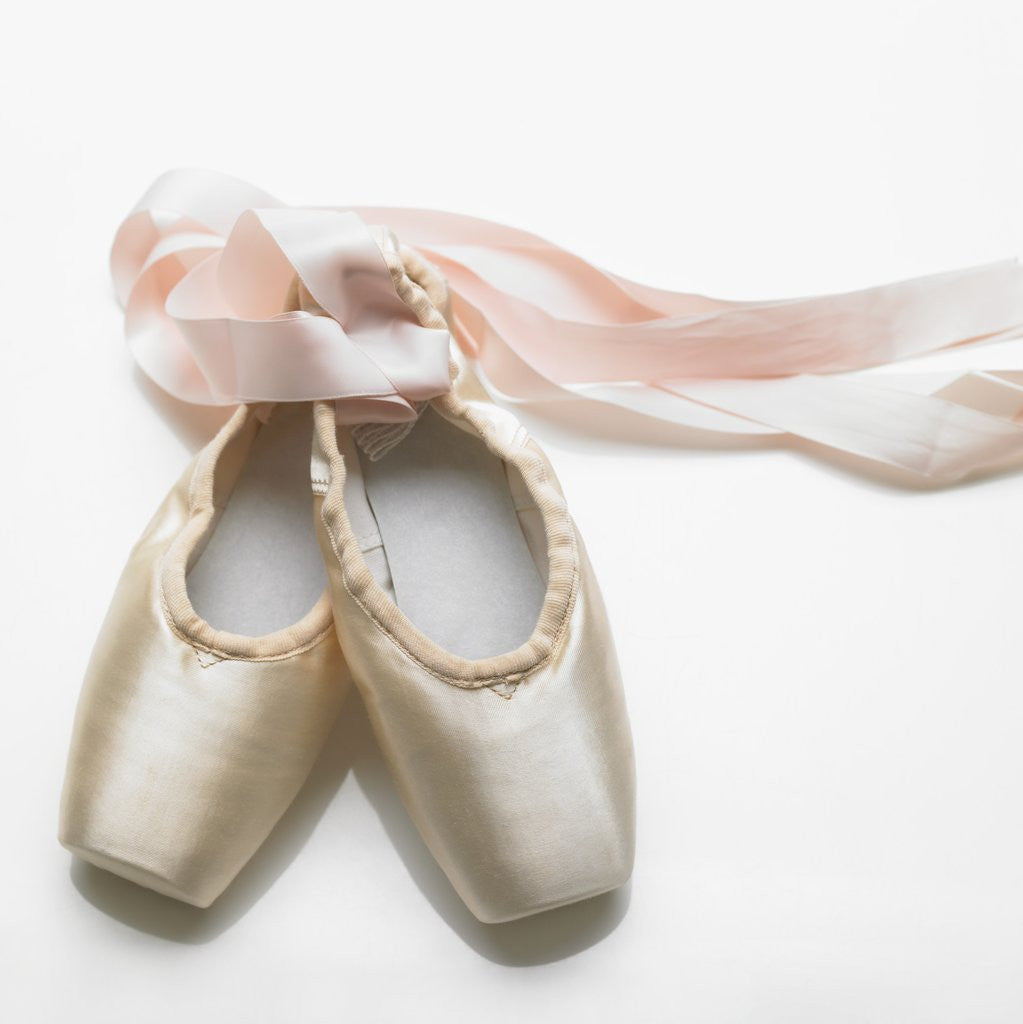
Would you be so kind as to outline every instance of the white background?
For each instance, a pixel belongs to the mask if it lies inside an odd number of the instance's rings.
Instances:
[[[309,784],[261,853],[213,910],[196,911],[72,862],[55,840],[58,797],[78,682],[128,548],[192,451],[208,438],[220,415],[174,405],[132,369],[107,275],[106,252],[119,219],[155,175],[174,165],[206,166],[238,174],[295,203],[419,204],[481,215],[536,231],[609,268],[649,283],[741,299],[850,288],[1015,255],[1023,248],[1023,15],[1017,2],[893,2],[537,3],[176,3],[20,4],[7,13],[0,49],[0,311],[2,315],[2,576],[0,1017],[9,1022],[631,1021],[650,1022],[1017,1022],[1023,1019],[1023,689],[1020,667],[1023,475],[1010,472],[938,491],[802,444],[685,433],[594,408],[522,412],[556,464],[606,592],[627,684],[640,770],[638,858],[632,886],[612,896],[508,926],[476,924],[430,859],[399,804],[355,697]]]

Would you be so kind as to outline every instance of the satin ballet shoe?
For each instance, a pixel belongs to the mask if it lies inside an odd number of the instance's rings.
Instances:
[[[450,394],[430,401],[406,436],[376,452],[361,431],[336,426],[334,403],[317,403],[313,461],[318,534],[326,562],[335,623],[343,650],[402,799],[428,847],[469,909],[484,923],[507,921],[587,898],[621,886],[631,874],[634,846],[634,763],[631,737],[614,646],[597,583],[550,463],[514,418],[488,401],[466,369],[460,372]],[[437,308],[419,305],[424,323],[440,322]]]
[[[311,522],[308,472],[312,419],[308,403],[272,407],[242,406],[195,460],[167,497],[131,552],[89,662],[75,721],[61,805],[59,839],[74,855],[144,886],[201,908],[213,902],[259,847],[301,787],[342,705],[349,679],[334,631],[322,562]]]

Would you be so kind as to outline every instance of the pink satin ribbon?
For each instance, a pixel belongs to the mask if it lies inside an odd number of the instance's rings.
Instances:
[[[111,261],[132,351],[144,370],[168,391],[191,402],[340,397],[343,419],[392,422],[414,417],[414,403],[447,389],[447,335],[418,326],[393,291],[386,266],[364,221],[384,224],[442,268],[451,289],[454,337],[499,394],[517,402],[569,398],[612,404],[679,425],[735,433],[786,433],[937,479],[950,479],[1023,453],[1023,361],[1011,341],[1023,333],[1023,268],[1009,261],[837,295],[768,302],[731,302],[654,289],[605,272],[537,236],[491,222],[445,212],[398,208],[294,209],[243,182],[211,172],[174,171],[159,177],[119,229]],[[289,283],[297,273],[326,315],[279,314]]]
[[[229,198],[215,176],[190,174],[161,177],[123,224],[115,242],[112,261],[115,284],[126,309],[126,329],[131,349],[142,368],[162,387],[184,401],[208,404],[336,398],[343,422],[399,422],[416,418],[415,404],[449,390],[449,332],[423,327],[396,293],[382,252],[359,215],[335,210],[286,208],[269,197],[231,183]],[[296,276],[316,303],[317,312],[283,311]]]

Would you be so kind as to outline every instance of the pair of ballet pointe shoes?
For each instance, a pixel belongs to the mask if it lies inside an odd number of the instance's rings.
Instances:
[[[483,922],[507,921],[598,895],[622,885],[631,873],[634,843],[634,771],[631,739],[615,652],[599,588],[547,457],[511,415],[490,403],[467,369],[452,364],[452,391],[423,405],[414,425],[337,426],[334,402],[241,405],[171,490],[129,557],[88,666],[74,726],[60,815],[59,839],[73,854],[132,881],[201,908],[217,899],[269,834],[304,782],[355,681],[405,807],[467,908]],[[397,289],[425,324],[441,317],[427,270],[416,264]]]

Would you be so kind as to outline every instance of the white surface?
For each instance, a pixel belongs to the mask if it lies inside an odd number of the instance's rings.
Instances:
[[[653,283],[750,298],[844,288],[1016,254],[1023,248],[1022,12],[1010,2],[628,4],[605,14],[597,4],[289,4],[285,9],[184,1],[174,4],[19,5],[0,39],[4,498],[0,787],[3,820],[0,1018],[11,1022],[376,1021],[1018,1022],[1023,1016],[1023,689],[1018,656],[1023,478],[1019,472],[932,493],[799,446],[687,436],[595,411],[525,417],[556,463],[604,586],[626,676],[639,762],[639,849],[629,892],[511,926],[478,926],[461,907],[404,816],[355,700],[298,804],[231,892],[204,914],[71,864],[54,837],[63,762],[81,671],[129,545],[218,414],[184,410],[156,394],[131,367],[106,274],[105,253],[119,217],[160,170],[198,164],[235,172],[292,201],[415,204],[480,214],[538,231],[616,270]]]

